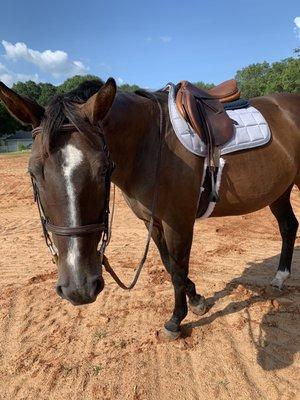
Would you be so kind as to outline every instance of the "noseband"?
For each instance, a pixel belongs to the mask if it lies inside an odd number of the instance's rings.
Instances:
[[[114,169],[114,164],[110,157],[110,156],[104,135],[100,133],[104,143],[102,151],[109,165],[105,175],[105,206],[103,219],[100,223],[76,226],[61,226],[53,224],[46,215],[42,204],[38,187],[36,182],[33,177],[31,177],[32,187],[33,187],[34,199],[37,204],[41,223],[46,244],[52,253],[53,261],[57,263],[58,257],[58,253],[49,233],[50,232],[56,235],[70,237],[90,235],[95,233],[102,232],[102,242],[99,250],[101,259],[102,260],[105,249],[108,244],[110,236],[109,231],[109,202],[110,198],[111,176]],[[60,132],[73,132],[79,130],[72,124],[65,124],[60,127]],[[32,134],[34,140],[38,134],[42,132],[42,127],[40,126],[33,129]]]

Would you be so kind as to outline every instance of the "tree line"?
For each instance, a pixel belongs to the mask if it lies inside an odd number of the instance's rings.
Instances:
[[[300,47],[294,51],[295,56],[284,59],[280,61],[271,63],[265,62],[252,64],[237,71],[235,78],[240,88],[242,97],[248,99],[254,97],[266,95],[271,93],[280,92],[300,93]],[[59,86],[55,86],[50,83],[36,83],[32,81],[22,82],[18,82],[13,85],[12,89],[21,95],[36,101],[45,107],[55,95],[65,93],[75,88],[81,83],[86,80],[92,79],[101,80],[98,76],[90,75],[80,76],[76,75],[68,79]],[[13,119],[6,110],[3,104],[0,101],[0,136],[7,133],[12,133],[16,130],[22,128],[22,125]],[[138,85],[123,84],[119,86],[120,90],[132,92],[140,88]],[[205,89],[209,89],[215,86],[213,83],[207,83],[199,81],[194,83],[197,86]]]

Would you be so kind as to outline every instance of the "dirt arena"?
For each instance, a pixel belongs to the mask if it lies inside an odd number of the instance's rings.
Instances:
[[[247,216],[207,220],[196,224],[190,267],[190,277],[196,282],[199,292],[206,296],[212,308],[201,319],[190,312],[184,323],[184,337],[172,343],[162,343],[157,340],[157,332],[169,317],[173,306],[173,291],[167,274],[164,270],[156,249],[152,243],[146,267],[136,288],[131,292],[124,292],[104,273],[106,286],[96,302],[88,306],[74,307],[57,296],[54,290],[56,271],[43,241],[37,212],[26,172],[28,156],[0,156],[0,400],[58,399],[87,400],[167,400],[254,399],[287,400],[300,399],[300,239],[297,240],[293,263],[293,274],[283,292],[269,289],[268,285],[277,268],[281,243],[276,222],[268,209]],[[112,241],[107,254],[119,273],[129,281],[143,250],[146,237],[144,225],[133,215],[118,191]],[[294,209],[300,221],[300,197],[296,189],[293,194]]]

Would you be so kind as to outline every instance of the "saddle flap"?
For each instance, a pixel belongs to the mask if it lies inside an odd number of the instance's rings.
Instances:
[[[219,100],[215,98],[205,91],[196,87],[187,81],[182,81],[176,97],[176,103],[180,113],[190,124],[194,130],[204,142],[215,146],[219,146],[224,144],[231,139],[234,133],[234,129],[232,121],[231,121]]]

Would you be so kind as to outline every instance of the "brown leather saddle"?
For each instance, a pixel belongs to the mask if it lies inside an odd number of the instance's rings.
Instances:
[[[179,111],[186,121],[191,125],[194,130],[206,144],[212,143],[216,147],[224,144],[232,138],[234,132],[233,123],[224,109],[222,103],[239,99],[240,95],[236,81],[232,79],[221,84],[208,91],[199,88],[187,81],[180,82],[177,86],[176,103]]]
[[[237,87],[237,82],[233,79],[221,84],[208,91],[199,88],[187,81],[181,81],[177,86],[176,103],[179,111],[183,117],[191,126],[201,139],[207,145],[208,155],[208,167],[211,178],[211,192],[210,201],[218,201],[218,196],[215,190],[215,179],[216,173],[219,163],[220,152],[219,147],[227,142],[233,137],[234,131],[234,127],[233,122],[227,114],[221,102],[227,102],[237,100],[240,96],[240,92]]]

